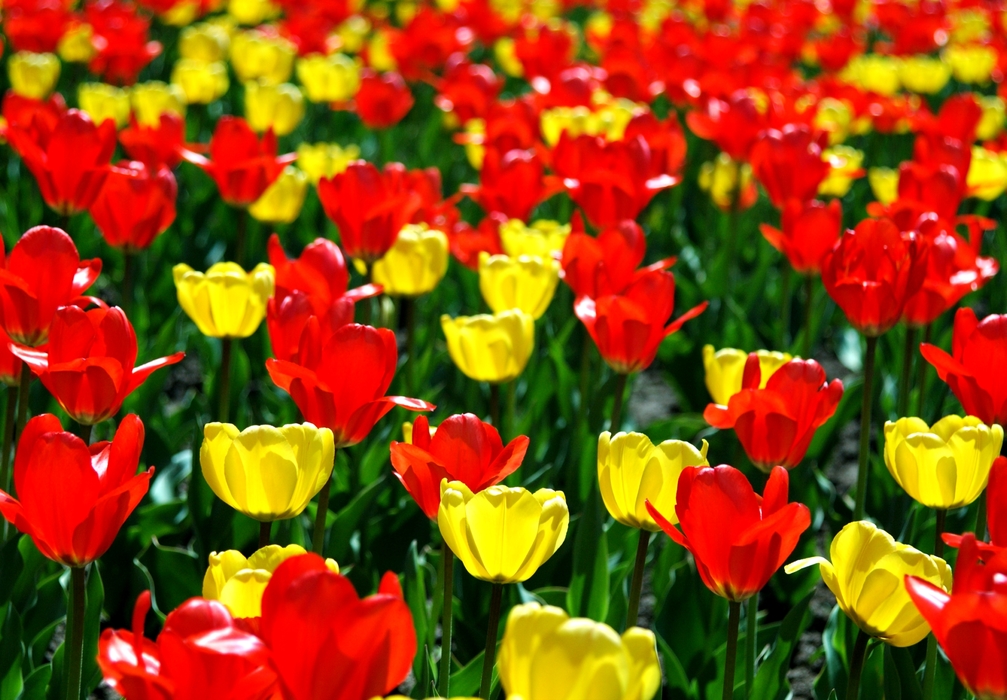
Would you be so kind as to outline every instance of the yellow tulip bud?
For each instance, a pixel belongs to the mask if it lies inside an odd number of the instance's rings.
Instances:
[[[963,83],[976,84],[984,84],[989,82],[993,71],[997,63],[997,52],[993,47],[981,45],[951,45],[944,51],[943,58],[953,74],[955,79]]]
[[[729,209],[732,205],[734,194],[739,189],[739,176],[741,182],[740,187],[742,191],[748,187],[752,179],[752,170],[748,163],[739,164],[731,159],[727,154],[722,152],[717,157],[715,161],[703,163],[699,172],[698,184],[701,189],[709,193],[714,203],[722,209]]]
[[[991,28],[990,18],[980,8],[957,8],[950,12],[948,16],[951,21],[950,43],[953,45],[985,40]]]
[[[61,66],[59,58],[51,53],[36,53],[21,51],[12,55],[8,62],[8,72],[12,90],[18,95],[35,100],[42,100],[48,97],[55,88],[59,78]]]
[[[286,425],[280,428],[266,425],[249,427],[242,431],[228,423],[208,423],[204,428],[204,439],[200,452],[200,463],[204,477],[215,495],[234,509],[260,522],[288,519],[299,515],[329,479],[334,463],[334,438],[330,429],[316,427],[310,423]]]
[[[661,529],[645,507],[647,500],[674,524],[678,522],[675,511],[678,480],[684,468],[692,466],[710,466],[707,459],[708,443],[703,439],[701,450],[684,441],[668,440],[655,446],[647,436],[639,433],[617,433],[614,437],[607,431],[600,435],[598,445],[598,472],[601,495],[608,511],[615,520],[629,527],[656,532]]]
[[[174,5],[167,11],[159,15],[159,19],[166,25],[176,27],[184,27],[190,24],[199,17],[200,9],[200,3],[196,0],[183,0]]]
[[[71,63],[87,63],[97,54],[93,42],[93,28],[89,24],[81,23],[71,26],[61,38],[57,47],[57,53],[63,61]]]
[[[1001,153],[993,152],[979,146],[972,146],[972,157],[967,177],[967,187],[970,195],[986,201],[993,201],[1007,189],[1007,161]]]
[[[506,254],[512,257],[528,256],[551,259],[556,257],[562,250],[571,229],[570,225],[550,220],[539,220],[527,225],[517,219],[511,219],[500,226],[499,231],[503,248]]]
[[[542,258],[525,255],[515,258],[504,255],[490,255],[484,251],[479,257],[479,280],[482,296],[493,312],[499,312],[511,309],[519,309],[537,320],[545,313],[552,300],[559,281],[559,262],[552,258]]]
[[[865,520],[847,524],[833,539],[830,550],[831,562],[819,556],[798,561],[786,566],[785,570],[788,574],[818,563],[824,582],[837,598],[837,603],[846,615],[866,633],[896,647],[908,647],[920,642],[929,634],[930,628],[911,600],[904,585],[905,576],[916,576],[950,592],[952,571],[943,559],[925,554],[912,547],[895,541],[891,535]]]
[[[853,58],[843,70],[840,75],[842,79],[864,90],[878,93],[884,96],[893,96],[901,89],[900,74],[900,61],[892,57],[878,54],[865,54]]]
[[[344,102],[350,100],[358,91],[360,84],[360,62],[340,52],[330,55],[312,54],[298,60],[296,66],[297,76],[305,91],[305,95],[309,101],[316,103]]]
[[[370,21],[361,15],[357,14],[348,18],[336,28],[339,50],[354,54],[359,53],[364,47],[372,29]]]
[[[429,229],[425,224],[409,224],[401,230],[394,244],[383,257],[374,263],[372,273],[373,281],[383,287],[385,293],[391,296],[420,296],[433,290],[445,275],[448,267],[448,241],[444,232]]]
[[[178,264],[172,269],[180,305],[205,336],[223,338],[245,338],[253,334],[264,318],[267,301],[274,293],[275,273],[271,265],[260,263],[248,274],[238,264],[230,262],[220,262],[213,265],[205,274],[194,270],[186,264]]]
[[[156,127],[160,124],[160,117],[166,113],[173,113],[181,117],[185,115],[186,100],[185,95],[179,86],[159,81],[151,81],[143,83],[137,83],[130,91],[130,101],[133,113],[138,123],[143,126]]]
[[[853,119],[853,113],[848,103],[836,98],[827,97],[821,99],[818,103],[813,122],[815,128],[829,133],[829,143],[833,145],[841,143],[846,140],[850,132]]]
[[[247,25],[258,25],[269,19],[278,16],[281,8],[268,0],[229,0],[227,10],[229,15],[240,24]]]
[[[249,214],[258,221],[276,224],[289,224],[298,218],[304,202],[308,185],[308,179],[304,173],[293,166],[287,166],[276,181],[271,184],[257,201],[249,206]]]
[[[995,139],[1002,131],[1005,123],[1005,113],[1007,109],[1003,100],[997,96],[977,96],[979,103],[982,108],[982,115],[976,130],[976,138],[983,141]]]
[[[706,386],[715,404],[727,405],[731,397],[742,390],[744,370],[748,355],[745,351],[732,348],[724,348],[718,351],[711,345],[704,345],[703,356]],[[764,388],[773,374],[782,366],[793,359],[791,354],[759,349],[756,353],[759,359],[761,376],[760,388]]]
[[[323,143],[311,144],[302,142],[297,148],[297,165],[307,176],[312,185],[317,185],[323,179],[333,178],[336,174],[346,171],[348,164],[360,158],[360,148],[353,144],[343,147],[337,144]]]
[[[285,547],[269,545],[258,550],[247,558],[235,549],[209,555],[209,566],[204,577],[202,591],[203,599],[220,601],[235,618],[255,618],[261,616],[261,600],[267,584],[278,566],[289,558],[305,554],[306,550],[298,545],[292,544]],[[339,573],[339,567],[334,560],[328,558],[325,563],[332,572]]]
[[[513,380],[524,370],[534,347],[534,321],[531,316],[519,310],[510,310],[491,315],[482,315],[452,318],[446,315],[441,316],[442,328],[446,337],[449,353],[456,366],[467,376],[473,380],[500,383]]]
[[[181,59],[174,64],[171,75],[171,83],[181,89],[187,104],[210,104],[224,95],[229,87],[229,80],[226,66],[223,62],[206,63],[201,61],[189,59]]]
[[[78,89],[78,102],[81,110],[88,114],[96,125],[110,119],[115,123],[116,128],[121,128],[130,122],[131,107],[129,91],[114,86],[101,83],[82,83]]]
[[[898,185],[899,175],[898,171],[890,168],[881,167],[869,168],[868,175],[868,180],[873,193],[877,201],[885,205],[890,204],[896,200],[898,195]]]
[[[280,37],[274,37],[254,30],[237,33],[232,39],[230,51],[232,65],[240,81],[246,83],[256,80],[269,84],[277,84],[287,82],[292,74],[296,50],[292,43]]]
[[[443,539],[473,577],[494,583],[514,583],[527,580],[554,554],[565,539],[569,522],[569,513],[563,492],[543,489],[533,493],[523,488],[512,488],[496,485],[474,494],[464,483],[444,480],[441,485],[441,503],[437,518]]]
[[[941,91],[951,78],[951,68],[939,59],[921,55],[902,58],[899,64],[899,78],[906,90],[917,93],[926,94],[935,94]]]
[[[851,147],[842,145],[838,145],[827,149],[823,152],[822,157],[830,166],[829,174],[819,186],[818,194],[824,196],[843,197],[848,193],[855,178],[863,175],[860,171],[864,160],[864,152]]]
[[[250,127],[259,133],[263,133],[270,129],[278,136],[284,136],[290,134],[300,122],[305,112],[303,97],[299,89],[294,84],[284,83],[278,85],[264,84],[254,81],[245,85],[245,115]]]
[[[485,137],[485,123],[484,119],[474,118],[466,122],[464,126],[466,136],[464,146],[467,159],[474,169],[481,170],[485,155],[485,148],[483,144]]]
[[[514,39],[508,37],[504,37],[496,41],[493,48],[497,65],[509,76],[517,78],[523,77],[524,72],[523,65],[517,56]]]
[[[930,427],[921,418],[909,417],[885,423],[885,463],[894,480],[914,499],[927,507],[944,510],[966,506],[975,501],[985,489],[994,459],[999,455],[1003,440],[1003,430],[1000,425],[985,426],[978,418],[953,415],[943,418]]]
[[[374,32],[368,44],[367,56],[370,67],[379,73],[397,70],[398,67],[390,48],[390,39],[387,33],[381,30]]]
[[[596,116],[587,106],[580,105],[573,107],[559,107],[543,111],[540,120],[540,126],[543,138],[548,145],[555,146],[564,131],[571,138],[586,134],[591,135],[597,135],[600,129],[600,121]]]
[[[499,676],[507,697],[525,700],[651,700],[661,688],[661,671],[653,632],[633,626],[620,636],[606,624],[583,618],[571,618],[560,608],[527,602],[513,608],[508,618],[499,653]]]
[[[179,40],[179,51],[181,58],[202,61],[208,63],[226,60],[230,42],[230,36],[226,29],[218,24],[205,22],[194,26],[188,27],[181,32]]]

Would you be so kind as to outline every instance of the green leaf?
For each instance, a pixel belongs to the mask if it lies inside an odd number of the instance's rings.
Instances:
[[[427,666],[425,649],[432,649],[432,629],[436,624],[431,625],[430,615],[425,586],[423,565],[420,559],[415,539],[410,545],[406,556],[403,577],[403,591],[407,604],[411,611],[418,644],[418,651],[414,660],[413,669],[418,685],[426,686],[424,675]]]
[[[768,656],[759,668],[754,682],[751,700],[780,700],[786,696],[788,685],[786,678],[793,652],[801,635],[811,621],[808,609],[813,594],[809,594],[796,604],[785,617],[780,625],[776,640]]]
[[[325,555],[334,559],[338,562],[345,562],[350,554],[350,548],[351,534],[357,530],[362,519],[367,515],[374,500],[380,492],[385,480],[384,475],[366,486],[332,519],[331,513],[327,515],[327,526],[331,521],[329,541]]]
[[[666,679],[663,698],[691,700],[697,698],[697,689],[695,681],[690,681],[686,672],[675,653],[661,635],[657,635],[658,646]]]
[[[24,567],[24,563],[19,550],[19,538],[15,537],[7,541],[0,552],[0,605],[4,604],[10,600],[16,583],[20,577]]]
[[[104,590],[98,564],[96,561],[90,568],[87,581],[86,594],[82,680],[83,689],[86,695],[95,689],[100,682],[102,677],[97,661],[102,612],[104,604]]]
[[[593,489],[584,507],[584,513],[577,522],[573,556],[573,572],[567,596],[567,610],[572,617],[586,617],[603,622],[606,617],[609,603],[609,577],[607,541],[604,530],[603,510],[597,489]]]
[[[450,687],[452,695],[457,697],[468,696],[474,696],[478,693],[481,680],[483,662],[485,651],[481,651],[465,666],[451,675]]]
[[[31,672],[25,680],[23,689],[19,700],[44,700],[46,696],[46,692],[52,673],[52,667],[49,665],[44,665]]]
[[[898,648],[885,645],[885,654],[884,667],[886,694],[886,700],[921,700],[923,695],[921,686],[911,654],[908,648]],[[889,691],[889,683],[899,685],[899,695]]]
[[[20,617],[12,604],[9,603],[0,610],[0,700],[15,700],[22,691],[22,673],[21,664],[23,655],[22,632]]]

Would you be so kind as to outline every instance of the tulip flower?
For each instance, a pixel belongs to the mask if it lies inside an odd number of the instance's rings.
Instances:
[[[129,122],[131,109],[129,93],[124,89],[102,83],[83,83],[78,88],[78,103],[81,110],[87,114],[95,124],[101,124],[107,120],[111,120],[117,129],[121,128]]]
[[[101,557],[111,545],[123,524],[146,493],[154,471],[153,467],[137,475],[136,471],[144,438],[143,423],[134,415],[129,415],[120,424],[111,442],[99,442],[89,446],[77,436],[63,431],[59,419],[51,414],[43,414],[28,421],[20,438],[14,464],[14,482],[19,501],[0,491],[0,514],[20,531],[28,535],[44,556],[69,567],[80,568]]]
[[[519,697],[523,700],[572,700],[589,697],[599,700],[652,700],[661,688],[661,674],[654,633],[634,626],[620,636],[606,624],[582,618],[570,618],[563,609],[532,602],[511,609],[500,646],[499,677],[507,697]]]
[[[273,85],[288,82],[293,71],[296,49],[295,45],[285,38],[278,36],[267,28],[241,31],[232,37],[230,49],[230,62],[239,80],[244,84],[256,80]]]
[[[230,35],[225,27],[219,24],[205,22],[185,27],[180,33],[178,48],[181,58],[210,62],[226,60],[230,42]]]
[[[37,53],[22,51],[14,54],[8,61],[8,74],[13,92],[20,96],[35,100],[44,100],[52,93],[55,88],[59,78],[61,65],[59,59],[53,53]]]
[[[823,160],[829,165],[830,169],[828,174],[818,187],[819,196],[845,197],[852,187],[854,180],[863,177],[866,173],[862,167],[865,156],[864,152],[841,144],[823,150],[822,155]]]
[[[355,96],[355,110],[366,127],[373,129],[384,129],[392,127],[403,119],[413,106],[414,99],[402,76],[395,72],[388,72],[379,75],[368,69],[361,72],[360,84]]]
[[[404,680],[410,669],[418,647],[412,617],[397,578],[390,572],[384,576],[376,594],[360,599],[350,581],[329,569],[321,557],[309,554],[288,559],[275,570],[263,596],[260,635],[271,650],[271,665],[276,671],[284,697],[294,700],[342,700],[349,697],[367,699],[390,692]]]
[[[352,145],[344,147],[333,143],[301,143],[297,149],[297,167],[306,174],[310,183],[317,186],[322,179],[329,179],[346,170],[349,164],[359,159],[360,155],[359,147]]]
[[[361,82],[359,62],[342,53],[335,53],[330,55],[313,54],[299,58],[296,65],[297,78],[303,87],[306,99],[314,103],[336,103],[350,101],[358,91]]]
[[[715,160],[702,164],[697,183],[701,190],[708,192],[714,204],[723,211],[742,211],[753,206],[758,198],[758,192],[749,163],[732,160],[726,153],[721,153]]]
[[[625,220],[616,226],[605,228],[595,238],[583,232],[572,232],[565,240],[561,253],[562,279],[573,291],[577,298],[584,297],[597,298],[623,292],[633,280],[646,254],[646,239],[643,231],[635,221]],[[663,266],[669,267],[675,262],[673,258],[661,262]]]
[[[923,343],[920,349],[923,356],[936,369],[941,380],[946,382],[967,413],[988,425],[994,424],[1007,425],[1007,383],[1003,379],[1003,372],[1007,364],[1007,315],[991,315],[979,321],[974,311],[968,308],[960,308],[955,317],[951,355],[933,345]]]
[[[119,140],[127,154],[131,159],[145,163],[151,169],[158,170],[162,165],[173,170],[182,160],[181,152],[185,139],[185,126],[184,117],[171,111],[165,111],[151,124],[146,123],[137,117],[134,106],[134,114],[129,125],[119,133]]]
[[[785,255],[795,271],[801,275],[821,274],[821,264],[824,257],[834,246],[840,236],[842,217],[841,205],[838,199],[834,199],[828,204],[815,200],[804,202],[792,199],[784,203],[781,221],[781,229],[777,229],[767,224],[760,224],[760,231],[770,244]]]
[[[245,84],[245,116],[250,127],[257,133],[271,131],[278,137],[286,136],[294,130],[303,118],[305,109],[302,95],[298,87],[289,83],[282,83],[278,85],[264,84],[255,81]]]
[[[1007,550],[1007,457],[1001,456],[995,459],[990,470],[985,495],[986,522],[977,522],[976,544],[980,556],[985,560]],[[958,549],[962,546],[963,536],[950,533],[943,533],[942,538],[945,544]],[[990,542],[985,542],[983,532],[984,527],[988,529]]]
[[[781,209],[792,200],[802,203],[809,202],[817,195],[819,186],[829,174],[830,165],[822,159],[823,148],[821,141],[822,134],[817,135],[806,125],[788,124],[781,130],[770,129],[759,137],[752,149],[750,159],[754,174],[764,186],[774,206]]]
[[[712,345],[704,345],[703,350],[703,359],[705,374],[705,381],[708,391],[716,404],[727,405],[732,397],[743,390],[743,380],[749,354],[735,348],[724,348],[716,351]],[[765,350],[758,350],[753,353],[757,356],[760,370],[758,389],[765,389],[770,379],[780,368],[794,358],[788,353]]]
[[[209,104],[216,101],[226,94],[230,86],[226,64],[221,61],[208,62],[183,58],[174,63],[170,78],[171,84],[176,87],[183,93],[186,104]]]
[[[528,225],[519,219],[510,219],[500,223],[499,232],[503,252],[512,257],[527,256],[553,260],[560,254],[571,231],[571,227],[552,220],[537,220]]]
[[[250,215],[257,220],[265,223],[282,224],[289,224],[294,222],[300,214],[307,191],[308,180],[305,174],[293,166],[287,166],[280,175],[248,209]]]
[[[751,353],[746,361],[741,390],[729,398],[727,405],[709,404],[704,412],[704,419],[713,426],[722,429],[734,429],[749,458],[763,471],[770,471],[777,465],[792,468],[798,465],[804,457],[816,430],[832,417],[843,395],[843,385],[839,379],[828,382],[824,369],[814,360],[790,360],[774,371],[763,388],[761,362],[757,353]]]
[[[133,253],[148,248],[155,238],[169,228],[176,218],[177,183],[171,170],[167,166],[150,167],[139,161],[124,161],[111,168],[101,192],[89,208],[89,213],[108,245]]]
[[[220,338],[247,338],[255,332],[264,317],[267,300],[273,295],[275,274],[272,266],[260,263],[248,274],[237,263],[221,262],[213,265],[205,274],[195,271],[186,264],[178,264],[172,269],[180,306],[205,336]]]
[[[441,325],[447,341],[449,353],[453,362],[470,379],[498,384],[511,381],[522,373],[534,349],[534,321],[530,315],[516,309],[490,315],[482,315],[452,318],[446,315],[441,316]]]
[[[150,18],[139,13],[134,5],[120,0],[107,0],[103,2],[87,3],[84,7],[84,19],[93,29],[92,44],[96,51],[88,64],[88,71],[102,78],[105,82],[120,85],[130,85],[135,83],[140,72],[161,53],[163,47],[158,41],[149,41]]]
[[[398,234],[395,241],[385,254],[373,264],[372,279],[390,296],[416,297],[431,292],[446,274],[448,263],[448,238],[443,232],[431,229],[425,224],[406,224]]]
[[[555,292],[559,279],[559,263],[553,259],[524,256],[514,258],[503,255],[492,256],[483,252],[480,257],[479,279],[482,296],[492,311],[498,313],[512,309],[520,310],[537,320],[546,312]]]
[[[208,485],[219,498],[236,510],[262,523],[292,518],[300,514],[318,491],[328,482],[334,463],[334,443],[332,431],[326,428],[317,428],[310,423],[289,425],[278,428],[270,426],[253,426],[242,431],[228,423],[208,423],[204,428],[204,439],[200,452],[200,464]]]
[[[220,553],[214,552],[209,555],[209,566],[203,579],[202,594],[203,599],[222,602],[232,617],[239,619],[257,618],[261,616],[261,600],[266,587],[276,569],[285,561],[293,557],[306,554],[306,550],[298,545],[292,544],[284,547],[273,545],[263,546],[246,559],[238,550],[230,550]],[[340,569],[334,560],[328,558],[325,563],[328,569],[338,574]]]
[[[1007,161],[1002,153],[995,152],[978,146],[973,146],[972,150],[970,167],[966,179],[966,185],[969,195],[986,201],[992,201],[998,198],[1007,188]]]
[[[500,213],[510,218],[524,221],[529,219],[532,211],[536,206],[562,189],[561,183],[551,176],[545,175],[542,158],[533,150],[514,149],[505,151],[492,147],[486,147],[481,165],[478,185],[463,185],[461,191],[475,200],[487,214]]]
[[[691,111],[686,116],[686,121],[691,131],[701,138],[714,141],[721,150],[734,161],[746,161],[753,146],[766,125],[765,111],[760,108],[753,90],[737,90],[725,99],[713,98],[707,100],[705,109]]]

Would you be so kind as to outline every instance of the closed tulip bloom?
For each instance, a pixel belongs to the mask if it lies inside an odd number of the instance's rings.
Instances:
[[[54,90],[59,78],[61,65],[57,56],[51,53],[35,53],[23,51],[14,54],[8,61],[8,73],[12,90],[18,95],[35,100],[42,100],[48,97]]]
[[[102,267],[100,259],[81,260],[72,240],[63,230],[46,226],[40,226],[31,229],[24,234],[7,256],[3,256],[2,240],[0,243],[0,325],[14,343],[35,347],[47,342],[50,328],[57,309],[75,302],[99,276]]]
[[[170,227],[176,216],[177,182],[171,170],[163,165],[155,169],[137,161],[123,161],[112,168],[101,192],[89,210],[92,219],[106,241],[110,246],[134,252],[148,248],[158,236]]]
[[[394,71],[377,74],[368,69],[362,72],[359,86],[355,96],[356,111],[361,120],[368,128],[375,129],[389,128],[400,122],[411,109],[415,101],[411,92],[400,74]]]
[[[702,164],[697,183],[701,190],[708,192],[714,204],[724,211],[729,211],[733,206],[742,211],[752,206],[759,197],[751,166],[746,162],[735,161],[726,153],[721,152],[715,160]]]
[[[500,225],[500,239],[505,253],[512,257],[526,256],[553,259],[562,252],[571,230],[571,225],[552,220],[538,220],[526,225],[521,219],[510,219]]]
[[[829,174],[830,165],[822,159],[822,135],[816,134],[806,125],[789,124],[781,130],[769,129],[757,141],[751,151],[750,160],[755,175],[764,186],[773,205],[781,209],[791,198],[804,202],[814,199],[821,184]]]
[[[861,168],[865,157],[864,152],[845,145],[837,145],[822,151],[823,160],[830,166],[829,175],[819,184],[818,193],[821,196],[844,197],[850,190],[854,180],[863,177],[866,172]]]
[[[661,513],[668,513],[670,522],[677,523],[678,519],[675,513],[676,498],[679,478],[685,467],[709,466],[707,459],[708,443],[704,440],[700,449],[685,441],[668,440],[656,445],[645,435],[638,433],[617,433],[614,437],[607,431],[600,435],[598,445],[598,477],[602,498],[609,513],[615,520],[629,527],[655,532],[662,529],[647,510],[646,503],[650,501]]]
[[[899,64],[899,79],[906,90],[917,93],[933,95],[941,91],[951,78],[952,71],[951,66],[937,58],[919,55],[903,58]]]
[[[222,62],[205,62],[197,60],[181,58],[173,65],[170,80],[171,84],[182,91],[186,104],[209,104],[219,99],[226,93],[230,85],[226,65]]]
[[[490,145],[484,149],[479,176],[479,185],[463,185],[461,191],[475,200],[487,214],[499,213],[512,219],[523,221],[528,220],[534,208],[547,199],[562,190],[562,183],[555,178],[545,174],[545,165],[541,156],[533,149],[515,149],[506,150]]]
[[[421,416],[411,425],[405,442],[392,442],[390,448],[392,465],[396,476],[429,519],[436,519],[441,499],[441,484],[443,480],[463,482],[472,492],[478,492],[497,484],[519,468],[525,456],[529,443],[528,436],[518,436],[504,447],[497,429],[472,414],[461,414],[448,417],[435,431],[431,431],[427,417]]]
[[[102,83],[83,83],[78,88],[78,103],[82,111],[88,114],[96,124],[101,124],[107,120],[111,120],[118,129],[128,124],[131,111],[129,92],[122,88]]]
[[[818,200],[799,202],[793,199],[787,201],[783,208],[781,216],[781,228],[777,229],[769,224],[760,224],[760,230],[767,241],[775,248],[784,254],[795,271],[801,275],[821,274],[821,266],[823,258],[833,248],[841,233],[842,209],[839,199],[835,199],[827,204]]]
[[[269,0],[228,0],[227,7],[228,14],[240,24],[249,25],[257,25],[279,14],[280,8]]]
[[[952,571],[943,559],[925,554],[908,545],[896,542],[891,535],[865,520],[847,524],[833,539],[830,550],[830,561],[819,556],[794,562],[786,567],[787,574],[818,564],[823,580],[836,597],[838,606],[865,633],[895,647],[909,647],[921,641],[931,632],[928,624],[915,608],[903,583],[906,576],[918,577],[946,591],[952,586]]]
[[[992,201],[999,197],[1007,188],[1007,160],[1002,153],[995,152],[978,146],[973,146],[971,160],[966,180],[966,185],[969,195],[987,201]]]
[[[876,167],[868,170],[868,180],[873,194],[876,200],[885,205],[893,203],[898,197],[899,172],[890,168]]]
[[[705,345],[702,350],[705,373],[705,384],[715,404],[727,405],[732,397],[743,389],[743,378],[749,354],[741,350],[732,348],[723,348],[716,351],[712,345]],[[760,371],[759,389],[764,389],[769,380],[778,369],[794,358],[788,353],[765,350],[758,350],[754,352],[758,359]]]
[[[510,488],[499,485],[474,493],[463,483],[443,481],[441,489],[441,502],[437,518],[442,537],[472,576],[493,583],[515,583],[527,580],[555,553],[565,540],[569,523],[569,513],[563,492],[543,489],[534,493],[522,488]]]
[[[136,474],[144,437],[143,424],[137,416],[129,415],[120,423],[113,440],[86,445],[80,438],[63,430],[58,417],[44,413],[28,421],[19,440],[14,463],[14,484],[19,501],[0,490],[0,514],[21,532],[29,536],[42,554],[52,560],[70,567],[82,567],[99,558],[108,550],[123,524],[147,492],[154,468]]]
[[[448,263],[448,238],[443,232],[431,229],[425,224],[408,224],[400,231],[391,248],[373,265],[372,276],[374,283],[382,286],[384,293],[393,296],[419,296],[431,292],[446,274]]]
[[[179,53],[182,58],[210,62],[225,61],[230,44],[230,36],[227,30],[221,25],[208,22],[183,28],[179,37]]]
[[[250,30],[236,34],[231,41],[230,54],[231,64],[240,81],[246,83],[255,80],[268,84],[278,84],[287,82],[292,74],[297,48],[288,40],[262,30]]]
[[[306,99],[314,103],[336,103],[345,102],[352,99],[360,87],[360,65],[358,61],[342,53],[335,53],[330,55],[312,54],[298,59],[296,66],[297,77],[303,87]]]
[[[292,544],[284,547],[277,545],[269,545],[258,550],[247,558],[235,549],[209,555],[209,565],[203,580],[202,595],[204,599],[222,602],[233,618],[260,618],[262,597],[268,583],[278,566],[289,558],[306,554],[306,550],[298,545]],[[335,573],[339,573],[339,567],[333,559],[327,559],[326,566]]]
[[[508,698],[527,700],[576,700],[589,697],[593,700],[652,700],[661,688],[661,673],[653,631],[631,626],[621,637],[609,625],[584,618],[571,618],[560,608],[525,602],[511,610],[500,646],[498,665],[500,680]]]
[[[359,147],[355,145],[343,146],[332,143],[319,143],[315,144],[301,143],[297,149],[297,167],[306,174],[310,183],[317,186],[321,180],[332,178],[336,175],[346,170],[350,163],[359,159],[360,155]]]
[[[638,273],[637,269],[646,256],[646,241],[644,232],[637,223],[628,219],[617,226],[605,228],[596,237],[580,232],[571,233],[565,240],[561,253],[562,279],[571,289],[576,297],[586,296],[593,298],[621,293],[633,280]],[[674,258],[662,261],[667,267],[673,264]]]
[[[982,115],[976,129],[976,138],[982,141],[991,140],[997,137],[1002,132],[1007,121],[1007,105],[1002,98],[995,96],[977,96],[982,111]]]
[[[485,252],[480,255],[479,280],[481,293],[491,310],[496,313],[511,309],[519,309],[537,320],[546,312],[553,298],[559,279],[559,264],[555,259],[524,256],[515,258],[504,255],[491,256]]]
[[[180,306],[193,321],[205,336],[221,338],[245,338],[251,336],[259,326],[265,315],[267,301],[274,293],[274,271],[271,265],[260,263],[248,274],[237,263],[221,262],[215,264],[205,273],[197,272],[187,265],[179,264],[172,269]]]
[[[452,318],[446,315],[441,316],[441,324],[446,338],[451,359],[463,374],[476,381],[501,383],[513,380],[522,373],[534,349],[534,319],[522,311],[515,309],[494,314]]]
[[[277,136],[289,135],[297,126],[304,117],[304,104],[303,97],[298,87],[287,82],[276,85],[264,84],[254,81],[245,84],[245,116],[254,132],[263,133],[271,129]]]
[[[88,63],[94,58],[96,51],[94,44],[94,30],[89,24],[80,23],[75,25],[71,25],[59,40],[56,51],[63,61],[73,63]]]
[[[242,431],[227,423],[208,423],[204,429],[204,439],[200,452],[200,464],[208,485],[219,498],[236,510],[260,522],[267,522],[292,518],[302,513],[308,503],[329,479],[334,463],[334,444],[332,432],[326,428],[317,428],[310,423],[286,425],[280,428],[269,426],[253,426]]]
[[[286,166],[280,176],[266,190],[259,199],[249,206],[249,212],[252,217],[259,221],[276,224],[289,224],[296,220],[301,211],[307,191],[308,181],[307,176],[294,166]]]

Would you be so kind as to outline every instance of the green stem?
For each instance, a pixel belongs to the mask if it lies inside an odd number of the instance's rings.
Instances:
[[[862,520],[865,513],[865,506],[869,468],[871,421],[874,371],[876,356],[877,337],[868,337],[866,353],[864,364],[864,376],[863,395],[861,415],[861,427],[858,478],[854,514],[854,521]]]
[[[792,272],[789,264],[785,264],[781,273],[781,330],[779,340],[779,348],[782,350],[790,347],[788,342],[791,323],[791,295],[790,291]]]
[[[639,607],[642,590],[643,580],[647,554],[651,531],[640,529],[637,552],[630,590],[627,612],[626,629],[637,625],[639,616]]]
[[[812,322],[813,316],[812,312],[814,297],[814,276],[810,274],[804,278],[805,300],[804,336],[803,338],[802,357],[805,359],[810,359],[812,351]]]
[[[71,572],[71,597],[67,623],[67,635],[66,700],[80,700],[86,603],[85,569],[81,567],[72,567]]]
[[[221,339],[222,346],[219,388],[219,406],[218,415],[220,423],[227,423],[229,419],[230,389],[233,338],[225,337]]]
[[[936,637],[931,633],[927,640],[926,661],[923,686],[923,700],[932,700],[933,696],[936,677],[936,669],[938,661]],[[942,509],[936,509],[934,556],[943,558],[945,546],[942,537],[944,531],[947,511]]]
[[[416,362],[415,349],[416,323],[416,299],[408,297],[403,297],[401,301],[406,322],[406,379],[407,395],[412,396],[417,387],[415,366]]]
[[[865,662],[868,643],[870,637],[862,630],[858,630],[858,635],[856,639],[850,662],[850,670],[848,679],[847,696],[847,700],[858,700],[859,696],[860,684],[862,674]]]
[[[759,595],[757,591],[747,602],[746,643],[745,672],[745,694],[746,698],[751,696],[753,690],[757,652],[758,622],[758,603]]]
[[[485,700],[489,700],[492,684],[492,674],[495,664],[502,599],[503,584],[494,582],[492,591],[484,659],[479,697]]]
[[[18,398],[18,408],[16,437],[19,439],[22,434],[28,418],[30,387],[32,379],[32,373],[27,364],[22,364]]]
[[[92,425],[77,423],[77,434],[86,445],[90,445],[93,429]]]
[[[438,695],[444,698],[449,697],[449,689],[451,665],[452,631],[453,601],[453,582],[454,554],[445,541],[442,545],[442,631],[441,654],[438,678]]]
[[[919,392],[916,415],[926,421],[924,413],[926,394],[926,384],[928,376],[928,371],[929,363],[922,360],[918,362],[918,371],[916,384]],[[925,326],[923,337],[923,343],[930,343],[932,338],[932,324]]]
[[[320,491],[312,538],[312,551],[316,554],[323,555],[326,522],[330,495],[330,489],[332,477],[331,472],[329,477]]]
[[[977,541],[984,542],[986,537],[987,517],[987,506],[988,492],[984,492],[978,499],[978,505],[976,522],[974,530]]]
[[[2,443],[2,456],[0,456],[0,489],[8,493],[10,492],[10,469],[13,438],[18,395],[18,388],[14,386],[8,386],[6,393],[6,404]]]
[[[507,383],[506,390],[506,401],[504,419],[504,426],[503,437],[505,441],[513,438],[516,434],[516,390],[517,378]]]
[[[732,700],[733,696],[735,672],[737,659],[737,651],[740,621],[741,602],[729,601],[729,621],[727,645],[725,661],[723,692],[722,696],[723,700]]]
[[[131,314],[134,297],[135,253],[128,250],[124,250],[124,264],[121,294],[122,300],[122,308],[128,319]]]
[[[578,425],[586,425],[588,419],[589,399],[591,368],[591,349],[593,342],[589,333],[584,330],[581,352],[579,393],[580,401],[578,408]]]
[[[621,426],[621,418],[624,395],[629,374],[617,374],[616,381],[610,427],[610,431],[613,435],[618,432]]]
[[[500,423],[500,388],[498,383],[490,383],[490,403],[489,407],[490,423],[499,431],[502,427]]]
[[[259,530],[258,549],[262,549],[270,544],[271,528],[273,522],[259,522]]]
[[[916,348],[916,328],[912,326],[907,326],[906,331],[902,368],[900,380],[897,404],[897,415],[899,418],[906,417],[908,413],[911,388],[912,366]]]
[[[235,242],[235,262],[244,268],[244,262],[249,214],[246,208],[237,209],[236,233]]]

